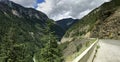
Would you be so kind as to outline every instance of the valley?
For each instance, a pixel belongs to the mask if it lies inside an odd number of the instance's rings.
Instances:
[[[27,8],[10,0],[0,0],[0,62],[72,62],[76,58],[89,48],[88,52],[87,51],[85,55],[89,54],[87,55],[89,56],[82,56],[83,62],[86,61],[91,54],[91,52],[96,51],[95,56],[93,55],[94,57],[93,62],[120,62],[120,53],[119,55],[120,47],[120,5],[119,0],[111,0],[110,2],[106,2],[89,13],[82,18],[79,19],[67,18],[59,20],[54,21],[56,20],[51,19],[44,13],[40,11],[36,10],[36,8]],[[97,40],[95,39],[99,39],[98,43],[94,46],[93,43]],[[88,47],[94,47],[99,49],[91,49]],[[46,2],[45,0],[44,5]],[[54,9],[56,8],[51,8]]]

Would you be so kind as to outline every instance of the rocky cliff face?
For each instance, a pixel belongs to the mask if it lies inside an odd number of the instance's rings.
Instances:
[[[19,5],[11,1],[8,0],[2,0],[0,2],[1,3],[1,6],[2,8],[1,9],[3,11],[7,12],[8,11],[8,12],[10,11],[11,12],[13,13],[13,15],[17,16],[17,17],[21,17],[21,18],[35,18],[35,19],[38,19],[42,21],[44,21],[48,19],[48,17],[45,14],[32,8],[25,8],[25,7],[23,7],[21,5]],[[7,6],[9,6],[9,9],[8,8],[6,8]],[[4,8],[4,5],[6,5],[6,7]],[[9,10],[9,11],[8,10]]]
[[[120,39],[120,31],[119,33],[120,29],[119,30],[120,26],[120,13],[119,15],[120,7],[120,3],[119,3],[120,1],[118,0],[112,0],[112,1],[105,3],[91,12],[86,16],[79,20],[78,23],[74,24],[66,33],[63,39],[66,38],[74,38],[78,37],[87,38],[85,37],[90,38],[90,37],[94,38],[98,38],[105,39],[103,38],[112,39]]]
[[[103,21],[101,22],[99,19],[97,24],[96,24],[91,32],[91,37],[95,37],[109,39],[120,39],[120,7],[118,7],[115,11],[114,13],[113,13]]]
[[[97,21],[94,27],[91,31],[91,37],[96,37],[104,39],[120,39],[120,3],[117,2],[120,2],[119,0],[112,0],[111,2],[103,4],[103,6],[102,6],[96,10],[100,9],[102,11],[99,11],[102,17],[99,17],[99,19],[97,19]]]

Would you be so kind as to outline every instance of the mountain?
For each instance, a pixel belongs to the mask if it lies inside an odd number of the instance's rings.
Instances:
[[[6,4],[10,1],[8,0],[0,0],[0,2],[6,3]]]
[[[108,39],[120,39],[120,3],[119,3],[120,1],[118,0],[113,0],[109,2],[107,2],[103,4],[99,7],[94,10],[87,15],[81,19],[79,19],[79,21],[75,24],[68,30],[67,31],[62,40],[62,42],[69,41],[78,37],[83,38],[88,38],[92,37],[93,38]],[[67,39],[69,40],[66,40]]]
[[[77,19],[68,18],[64,19],[56,21],[56,24],[60,26],[64,31],[68,30],[72,25],[78,21],[78,19]]]
[[[45,47],[46,43],[50,40],[45,40],[51,38],[53,40],[58,41],[63,35],[63,30],[57,25],[56,25],[54,21],[50,19],[43,13],[32,8],[27,8],[23,7],[20,5],[15,3],[8,0],[0,0],[0,62],[33,62],[33,57],[34,57],[36,53],[40,52],[41,48]],[[49,36],[53,36],[54,37],[53,39]],[[60,38],[59,39],[55,39],[58,38]],[[50,34],[51,33],[53,34]]]

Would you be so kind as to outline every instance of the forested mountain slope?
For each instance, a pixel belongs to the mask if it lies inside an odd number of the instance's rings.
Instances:
[[[112,0],[112,1],[104,3],[104,4],[94,10],[84,17],[78,21],[79,22],[75,24],[65,33],[67,34],[65,34],[63,39],[64,41],[62,42],[66,41],[70,41],[71,38],[72,39],[74,39],[78,37],[87,38],[91,38],[89,37],[95,38],[99,38],[104,39],[102,38],[113,39],[120,39],[120,3],[119,3],[120,1],[118,0]],[[69,38],[69,39],[69,40],[64,40],[64,39],[67,39],[65,38]]]
[[[57,58],[58,61],[58,58],[60,53],[59,52],[61,51],[57,51],[57,43],[59,39],[63,36],[63,32],[61,28],[57,25],[56,25],[54,21],[50,19],[43,13],[31,8],[27,8],[23,7],[22,6],[8,0],[0,0],[0,62],[33,62],[33,58],[35,55],[39,55],[40,57],[34,58],[40,62],[41,58],[46,60],[46,62],[50,60],[51,59],[55,59],[51,62],[54,62]],[[42,55],[44,52],[42,50],[48,46],[52,48],[54,50],[50,50],[49,52],[53,51],[51,52],[54,54],[54,58],[46,59],[50,57],[44,58],[43,56],[40,56],[42,51]],[[57,54],[55,53],[59,53],[59,54]],[[55,46],[50,46],[53,45]],[[46,51],[45,53],[47,53]]]
[[[56,24],[60,26],[64,31],[66,31],[74,24],[79,20],[77,19],[68,18],[64,19],[56,21]]]

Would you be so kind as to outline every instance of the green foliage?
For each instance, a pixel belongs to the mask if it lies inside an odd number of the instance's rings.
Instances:
[[[4,12],[0,10],[0,62],[33,62],[33,58],[34,54],[36,54],[40,49],[41,51],[41,52],[46,50],[50,48],[49,46],[47,47],[46,45],[49,45],[48,40],[52,40],[50,42],[50,44],[52,51],[52,53],[50,49],[51,54],[49,55],[53,54],[56,58],[52,59],[57,62],[57,60],[61,60],[59,59],[59,55],[57,56],[58,52],[61,55],[59,50],[57,50],[57,43],[58,39],[54,38],[55,37],[54,34],[51,34],[49,37],[49,33],[50,33],[54,32],[48,27],[51,27],[52,23],[52,22],[51,20],[49,24],[45,24],[49,22],[40,22],[41,20],[30,18],[26,18],[18,17],[14,15],[10,12],[6,14],[4,14]],[[46,58],[45,57],[40,55],[41,54],[39,54],[42,59]],[[54,54],[53,52],[54,50],[55,52]],[[53,41],[54,39],[54,43]],[[50,37],[52,38],[49,38]],[[51,44],[52,43],[54,44]],[[41,49],[42,48],[44,49]]]
[[[46,27],[46,30],[44,30],[44,34],[45,33],[47,34],[42,37],[44,40],[45,41],[42,41],[47,43],[43,46],[42,50],[41,48],[39,52],[38,50],[38,53],[35,54],[35,60],[38,62],[61,62],[62,61],[61,57],[62,55],[59,49],[58,48],[58,43],[57,45],[58,40],[57,39],[53,34],[54,33],[49,32],[50,30],[50,28],[48,28],[54,25],[50,22],[47,22],[47,24],[49,27]]]
[[[119,7],[120,5],[119,1],[120,2],[119,0],[113,0],[110,2],[104,3],[103,5],[97,8],[81,19],[75,24],[65,33],[65,37],[72,37],[85,35],[87,33],[93,30],[93,29],[96,25],[96,23],[101,22],[99,23],[103,23],[103,19],[104,20],[112,14],[116,9],[116,7]]]
[[[32,60],[32,56],[34,51],[31,50],[34,50],[34,47],[31,41],[33,41],[33,40],[29,33],[27,32],[31,30],[32,30],[29,24],[27,23],[26,25],[22,22],[26,20],[22,19],[20,19],[16,17],[12,16],[14,17],[7,17],[6,15],[2,14],[0,16],[0,39],[1,37],[0,42],[0,58],[2,61],[3,62],[33,62]]]
[[[36,54],[36,57],[39,58],[35,61],[40,62],[61,62],[61,53],[59,49],[58,50],[57,41],[55,37],[53,37],[50,33],[48,38],[50,39],[45,41],[48,41],[46,45],[45,44],[44,48],[41,49],[39,53]]]
[[[52,33],[56,35],[57,35],[58,39],[60,40],[63,36],[65,32],[61,27],[56,24],[54,24],[56,23],[52,21],[54,20],[48,19],[46,23],[48,23],[46,24],[50,27],[50,31],[54,32]]]
[[[81,44],[76,47],[77,51],[78,53],[81,48],[82,48],[82,44]]]
[[[66,42],[61,44],[58,46],[61,51],[65,49],[66,48],[68,47],[66,46],[70,43],[67,41]]]

